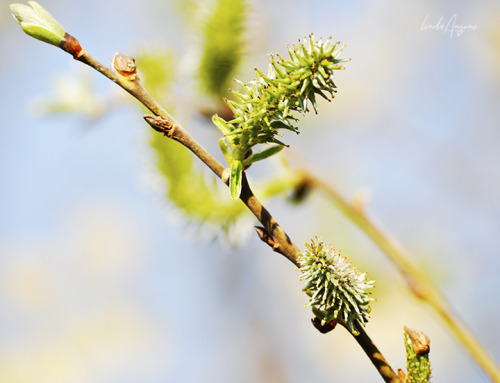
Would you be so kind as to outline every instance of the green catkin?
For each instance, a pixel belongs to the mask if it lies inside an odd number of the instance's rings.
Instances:
[[[278,138],[284,135],[279,131],[283,129],[298,133],[298,128],[293,124],[298,120],[293,113],[299,113],[303,114],[309,111],[309,104],[317,114],[316,94],[330,101],[336,92],[336,87],[333,81],[333,71],[343,69],[341,63],[346,61],[338,58],[343,48],[339,47],[339,43],[334,43],[331,38],[324,41],[316,39],[311,35],[303,41],[299,41],[298,45],[288,46],[290,59],[286,60],[277,54],[278,60],[272,55],[270,61],[268,75],[255,68],[256,79],[245,84],[237,81],[243,89],[238,92],[232,92],[236,101],[226,100],[227,104],[234,114],[234,118],[228,122],[215,114],[212,119],[215,125],[220,129],[231,148],[230,162],[235,161],[243,161],[246,154],[253,146],[260,144],[272,144],[282,146],[287,146]],[[233,198],[240,196],[232,194]],[[239,190],[235,187],[231,190]]]
[[[365,273],[359,273],[347,260],[344,256],[315,237],[310,243],[306,243],[306,250],[299,259],[302,274],[301,279],[305,281],[306,285],[303,290],[311,298],[306,307],[312,307],[313,312],[323,325],[333,322],[341,323],[355,335],[359,335],[355,323],[364,324],[369,320],[370,303],[373,299],[369,297],[368,289],[373,287],[374,281],[367,280]]]

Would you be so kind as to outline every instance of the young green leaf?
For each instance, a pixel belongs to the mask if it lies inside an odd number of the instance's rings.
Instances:
[[[260,152],[253,154],[247,158],[243,160],[243,166],[247,166],[253,163],[254,162],[260,161],[270,157],[280,152],[284,147],[283,145],[276,145],[268,148]]]
[[[17,3],[9,5],[14,17],[21,26],[24,32],[32,37],[58,47],[65,39],[66,32],[53,16],[35,1],[29,1],[30,6]]]
[[[231,197],[235,200],[238,199],[241,193],[242,184],[242,180],[243,166],[241,161],[232,161],[231,165],[230,186]]]
[[[231,164],[231,155],[228,144],[226,143],[224,138],[221,138],[219,141],[219,147],[225,158],[229,165],[230,162]]]

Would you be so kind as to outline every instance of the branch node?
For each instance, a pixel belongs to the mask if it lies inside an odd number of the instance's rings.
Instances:
[[[286,255],[279,244],[275,242],[271,236],[265,228],[258,226],[254,227],[258,235],[261,240],[262,241],[272,248],[272,250],[283,255]]]
[[[67,33],[65,33],[64,38],[61,42],[60,41],[59,47],[66,52],[72,55],[75,60],[77,60],[82,56],[84,52],[78,40],[74,37]]]
[[[132,81],[138,80],[137,69],[136,63],[134,58],[120,53],[116,53],[112,60],[112,67],[121,75]]]
[[[175,132],[176,128],[171,122],[158,116],[150,115],[144,115],[143,117],[148,124],[155,130],[161,133],[162,133],[169,138],[172,138]]]

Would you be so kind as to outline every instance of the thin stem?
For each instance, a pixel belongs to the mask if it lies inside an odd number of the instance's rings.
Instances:
[[[181,143],[190,150],[208,166],[226,185],[229,181],[225,175],[225,168],[214,158],[163,108],[155,100],[142,86],[137,76],[130,79],[106,67],[92,57],[87,51],[83,50],[76,59],[92,67],[127,91],[150,110],[154,115],[144,116],[145,120],[156,130]],[[271,215],[254,195],[249,185],[246,177],[243,172],[242,187],[240,199],[257,218],[274,242],[273,249],[282,254],[296,266],[300,266],[298,259],[302,253]],[[374,364],[377,369],[386,382],[396,382],[400,381],[366,333],[364,329],[360,328],[360,335],[356,338]]]
[[[114,82],[125,90],[138,100],[152,112],[157,116],[159,116],[168,121],[173,125],[178,125],[180,124],[155,100],[141,84],[138,77],[136,77],[132,80],[110,69],[99,62],[84,49],[83,49],[80,56],[75,59],[88,65],[102,74],[106,77]]]
[[[396,383],[401,382],[401,380],[388,363],[382,354],[364,330],[363,326],[358,323],[355,323],[356,328],[359,332],[359,335],[355,336],[354,337],[358,343],[362,348],[375,366],[386,383],[387,382]]]
[[[368,218],[361,208],[343,198],[333,185],[322,181],[323,177],[319,177],[306,170],[301,169],[303,180],[309,185],[322,190],[347,218],[355,224],[371,239],[396,267],[404,278],[408,286],[415,296],[427,303],[441,318],[464,347],[494,382],[500,382],[500,369],[493,359],[456,314],[438,288],[426,278],[422,272],[411,262],[405,252],[391,239],[378,228],[373,221]]]

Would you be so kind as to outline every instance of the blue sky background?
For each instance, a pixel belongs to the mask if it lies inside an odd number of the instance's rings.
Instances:
[[[376,371],[351,337],[340,329],[323,337],[310,324],[310,311],[301,307],[306,301],[295,268],[260,244],[249,223],[245,242],[238,249],[202,239],[193,226],[186,228],[175,209],[165,202],[147,142],[150,133],[135,104],[122,104],[94,121],[75,115],[39,116],[36,100],[49,99],[59,76],[86,78],[103,101],[123,97],[117,87],[55,48],[28,38],[11,18],[7,1],[0,0],[0,300],[0,382],[94,382],[306,382],[379,381]],[[248,22],[249,47],[241,78],[249,80],[254,66],[266,68],[267,52],[285,53],[284,46],[312,32],[347,43],[344,56],[353,58],[337,76],[338,95],[332,103],[321,103],[319,115],[303,117],[300,136],[287,136],[287,142],[346,196],[367,195],[367,212],[412,255],[412,259],[434,279],[458,313],[496,360],[500,361],[499,331],[500,159],[499,109],[500,89],[500,7],[498,2],[401,2],[253,1]],[[455,341],[434,313],[409,295],[401,278],[376,247],[318,193],[299,208],[274,200],[268,207],[298,245],[318,233],[377,281],[372,318],[366,329],[395,369],[404,366],[402,331],[404,325],[422,330],[430,336],[434,381],[487,382],[487,378]],[[173,1],[48,1],[41,2],[96,58],[108,63],[116,51],[133,54],[146,46],[168,47],[178,56],[188,88],[190,59],[196,50],[196,34],[184,24]],[[457,24],[480,26],[459,36],[422,28],[425,19],[434,26],[442,16],[445,23],[455,15]],[[251,169],[250,176],[258,177],[258,170]]]

